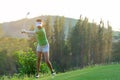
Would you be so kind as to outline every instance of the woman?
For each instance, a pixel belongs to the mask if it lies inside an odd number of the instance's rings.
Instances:
[[[22,29],[22,33],[35,34],[38,44],[36,49],[37,61],[37,73],[36,77],[38,78],[39,77],[39,73],[40,69],[39,71],[42,57],[42,55],[44,55],[45,61],[49,68],[53,76],[55,75],[55,73],[53,69],[52,65],[49,59],[49,44],[48,40],[46,36],[45,28],[43,27],[43,23],[41,19],[37,19],[36,22],[35,26],[36,24],[36,26],[34,30],[35,31],[28,31],[24,29],[23,31]]]

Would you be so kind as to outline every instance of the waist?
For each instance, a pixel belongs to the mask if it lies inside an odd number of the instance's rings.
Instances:
[[[38,43],[39,46],[43,48],[46,46],[49,46],[49,43],[45,44],[46,45],[41,45]]]

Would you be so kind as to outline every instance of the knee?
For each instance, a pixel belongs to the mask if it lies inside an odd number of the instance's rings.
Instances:
[[[37,59],[38,64],[40,61],[40,59]]]
[[[49,59],[47,59],[44,61],[48,64],[49,63]]]
[[[37,62],[40,62],[41,59],[39,58],[37,58]]]

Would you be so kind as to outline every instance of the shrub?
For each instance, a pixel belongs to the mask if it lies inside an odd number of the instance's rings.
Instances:
[[[26,52],[24,51],[18,51],[15,53],[17,58],[18,70],[18,72],[22,75],[27,74],[28,75],[35,74],[36,70],[36,58],[37,60],[36,55],[30,47]],[[42,61],[41,68],[41,72],[43,73],[47,73],[48,71],[48,69],[45,63],[43,62]]]
[[[28,51],[24,52],[25,51],[18,51],[15,53],[17,58],[18,70],[18,72],[22,74],[26,74],[30,75],[31,74],[35,74],[36,68],[36,57],[35,53],[33,53],[32,49],[29,48]]]

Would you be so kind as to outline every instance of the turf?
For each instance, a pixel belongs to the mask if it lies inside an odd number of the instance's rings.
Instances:
[[[83,69],[76,70],[67,72],[65,73],[61,73],[57,74],[53,79],[50,74],[48,75],[44,75],[37,79],[33,76],[31,77],[27,77],[27,76],[23,78],[21,78],[13,77],[9,79],[6,77],[2,77],[3,80],[120,80],[120,64],[113,64],[109,65],[104,65],[90,66]]]
[[[120,80],[120,64],[113,64],[115,65],[110,65],[98,66],[90,67],[84,68],[86,69],[72,71],[64,73],[59,74],[55,76],[54,80]],[[53,79],[47,78],[47,80],[51,80]],[[41,80],[43,80],[42,78]]]

